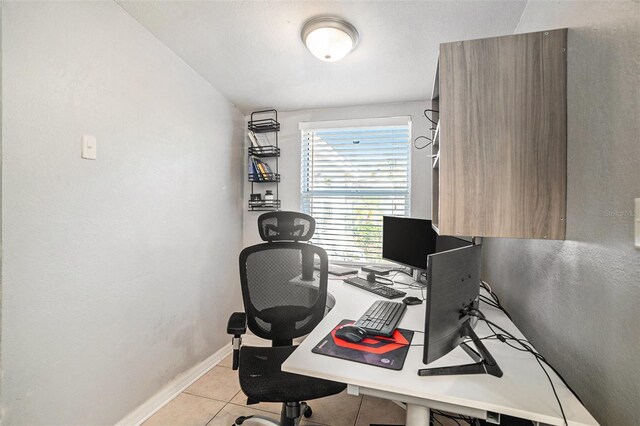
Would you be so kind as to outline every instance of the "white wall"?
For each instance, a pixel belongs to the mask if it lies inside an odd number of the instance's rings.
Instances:
[[[516,32],[520,33],[568,27],[568,154],[567,231],[566,241],[488,239],[485,243],[485,277],[496,290],[521,330],[559,370],[582,399],[595,418],[604,425],[636,425],[640,416],[640,364],[637,357],[640,344],[640,250],[634,248],[633,234],[634,210],[633,201],[640,193],[640,2],[548,2],[528,1]]]
[[[5,2],[2,6],[2,113],[2,231],[3,235],[1,424],[114,424],[177,376],[228,343],[225,327],[229,313],[240,306],[237,261],[242,233],[243,115],[114,2]],[[98,137],[98,161],[80,159],[80,142],[83,132]]]
[[[279,112],[278,118],[281,125],[279,136],[279,145],[281,149],[281,156],[279,160],[279,170],[282,178],[279,189],[282,202],[282,210],[300,211],[301,136],[298,126],[299,122],[398,116],[412,116],[412,139],[420,135],[430,136],[430,123],[423,115],[423,111],[430,106],[430,102],[404,102],[399,103],[283,112]],[[430,197],[431,189],[430,148],[419,150],[412,148],[411,153],[411,213],[413,217],[431,219],[431,202]],[[244,195],[244,233],[243,244],[247,246],[261,241],[258,234],[257,219],[261,212],[246,211],[251,187],[245,176]],[[254,190],[263,194],[266,189],[274,188],[271,184],[254,184]],[[427,141],[420,139],[417,143],[419,147]],[[249,140],[245,140],[245,152]]]

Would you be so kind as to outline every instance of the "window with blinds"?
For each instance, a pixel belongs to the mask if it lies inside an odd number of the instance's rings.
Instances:
[[[410,117],[393,117],[380,119],[309,123],[300,123],[302,145],[301,178],[301,210],[316,219],[316,231],[312,241],[325,249],[332,261],[354,263],[382,263],[382,215],[410,216]]]

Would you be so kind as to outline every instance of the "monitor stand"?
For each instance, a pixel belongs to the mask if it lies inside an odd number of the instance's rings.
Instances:
[[[464,342],[461,345],[463,349],[476,363],[444,367],[428,368],[418,370],[418,376],[425,376],[459,375],[478,374],[488,374],[497,377],[502,377],[503,373],[495,360],[483,344],[471,326],[470,321],[467,319],[462,325],[460,330],[461,336],[470,338],[473,342],[478,352],[477,352]]]

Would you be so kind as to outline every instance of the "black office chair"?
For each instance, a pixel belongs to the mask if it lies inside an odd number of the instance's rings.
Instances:
[[[259,233],[264,243],[248,247],[241,252],[239,261],[242,292],[245,311],[233,313],[229,320],[227,332],[233,335],[233,370],[238,369],[241,388],[248,398],[247,404],[263,402],[282,402],[280,425],[292,426],[298,423],[302,415],[310,418],[312,411],[304,401],[336,394],[347,388],[345,384],[283,372],[280,366],[296,348],[293,344],[293,339],[308,334],[324,317],[327,295],[328,261],[325,249],[300,241],[309,241],[315,230],[315,221],[310,215],[294,212],[268,212],[258,218]],[[273,341],[271,347],[241,347],[241,335],[245,333],[247,324],[256,336]],[[239,425],[249,418],[262,419],[278,425],[277,421],[259,416],[249,416],[237,418],[235,424]]]

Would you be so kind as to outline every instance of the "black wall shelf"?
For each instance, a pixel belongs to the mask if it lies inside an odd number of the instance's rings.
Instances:
[[[256,157],[280,157],[280,149],[276,146],[267,146],[265,147],[249,147],[248,150],[249,155]]]
[[[280,124],[278,120],[277,110],[273,109],[252,112],[248,126],[248,130],[254,133],[274,133],[275,145],[257,146],[251,144],[248,149],[248,162],[249,168],[248,179],[251,184],[251,194],[255,194],[255,189],[261,189],[263,184],[271,185],[275,185],[275,192],[273,200],[248,200],[248,209],[251,211],[272,211],[279,210],[282,202],[279,198],[279,189],[280,175],[278,172],[280,149],[278,145],[278,133],[280,129]],[[267,169],[273,169],[273,173],[266,173],[262,172],[252,173],[252,168],[253,158],[272,158],[275,163],[275,169],[272,162]],[[254,186],[258,183],[258,187]],[[260,193],[261,197],[264,195]]]
[[[255,183],[275,183],[280,182],[280,174],[276,173],[263,173],[259,174],[249,173],[248,176],[249,181]]]
[[[281,201],[277,200],[269,201],[271,200],[265,200],[253,201],[249,200],[248,205],[249,209],[253,211],[271,211],[280,209]]]
[[[252,113],[248,128],[255,133],[276,132],[280,131],[280,124],[277,120],[277,110],[264,110],[262,111],[257,111]],[[260,114],[268,112],[274,112],[276,116],[274,120],[273,118],[254,120],[253,118],[254,114]]]

